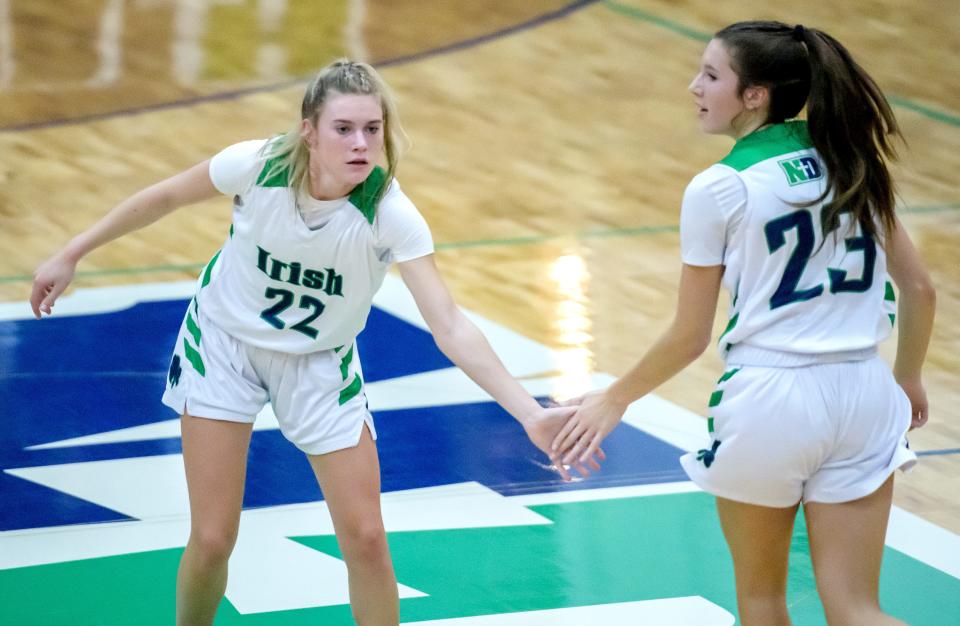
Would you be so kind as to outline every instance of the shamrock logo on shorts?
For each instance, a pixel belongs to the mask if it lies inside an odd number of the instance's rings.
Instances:
[[[179,355],[174,355],[169,370],[168,377],[171,387],[174,387],[178,385],[182,370],[180,363],[180,359]]]
[[[710,450],[704,449],[699,450],[697,456],[697,461],[702,461],[708,469],[714,461],[716,452],[722,442],[715,439]]]

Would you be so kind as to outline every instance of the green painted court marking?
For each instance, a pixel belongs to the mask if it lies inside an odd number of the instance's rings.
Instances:
[[[697,595],[731,612],[736,612],[732,566],[717,519],[713,496],[699,492],[529,506],[553,524],[388,533],[398,581],[423,591],[427,597],[401,599],[401,621],[408,622]],[[0,571],[0,585],[5,598],[0,607],[0,623],[40,626],[119,624],[164,625],[173,623],[174,581],[180,549],[172,549]],[[881,598],[885,610],[915,626],[954,624],[960,619],[960,580],[886,547],[881,582]],[[799,515],[791,549],[788,596],[791,614],[797,626],[825,626],[815,586],[803,521]],[[218,611],[216,626],[339,626],[353,623],[346,605],[241,615],[228,601]],[[334,535],[290,538],[309,548],[341,558]]]
[[[688,38],[703,42],[709,42],[712,37],[711,33],[706,33],[686,26],[678,22],[665,18],[656,15],[631,6],[608,0],[604,2],[607,7],[617,12],[640,21],[643,21],[654,25],[659,26]]]
[[[435,247],[438,251],[500,246],[518,246],[538,244],[568,239],[577,240],[586,240],[595,238],[628,237],[675,233],[679,232],[679,225],[600,229],[568,234],[542,235],[522,237],[485,239],[456,242],[438,243]],[[84,271],[76,272],[76,278],[91,278],[115,275],[131,275],[170,272],[195,272],[204,267],[205,262],[194,263]],[[960,210],[960,203],[945,204],[915,207],[900,207],[897,212],[904,214],[922,214],[948,212]],[[0,284],[33,281],[32,275],[16,275],[0,276]]]
[[[76,272],[75,277],[97,277],[115,275],[123,275],[166,272],[189,271],[193,272],[205,266],[206,262],[196,263],[169,265],[153,266],[129,268],[114,268],[101,270],[81,271]],[[0,276],[0,283],[25,282],[32,282],[34,276],[30,275],[11,275],[9,276]]]
[[[703,32],[674,21],[613,0],[605,0],[604,5],[616,12],[636,20],[648,23],[671,31],[693,40],[707,42],[711,39],[712,34]],[[894,105],[920,114],[930,119],[956,127],[960,127],[960,116],[948,112],[937,110],[896,95],[887,95],[889,102]]]
[[[644,235],[650,235],[679,232],[679,228],[676,224],[656,227],[617,228],[587,231],[568,235],[538,235],[514,238],[490,239],[459,242],[440,243],[436,245],[436,250],[450,250],[480,247],[510,245],[514,246],[536,244],[565,239],[585,239],[609,237],[624,237]]]

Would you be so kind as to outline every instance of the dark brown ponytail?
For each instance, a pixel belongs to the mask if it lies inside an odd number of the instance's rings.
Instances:
[[[895,189],[887,163],[897,158],[892,138],[902,136],[890,106],[875,82],[854,60],[841,43],[822,31],[770,21],[737,22],[714,35],[727,46],[741,91],[752,85],[766,86],[770,93],[770,112],[766,123],[779,123],[798,115],[806,104],[809,133],[813,144],[823,160],[827,176],[827,186],[823,197],[833,193],[832,202],[825,208],[824,223],[835,223],[840,214],[849,212],[867,234],[876,235],[878,221],[886,233],[893,229],[895,218]]]

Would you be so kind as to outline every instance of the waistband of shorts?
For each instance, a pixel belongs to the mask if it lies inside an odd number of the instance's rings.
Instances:
[[[797,353],[775,350],[740,344],[732,347],[726,356],[726,364],[731,365],[744,365],[778,367],[800,367],[821,364],[846,362],[867,360],[877,355],[877,346],[862,349],[821,353]]]

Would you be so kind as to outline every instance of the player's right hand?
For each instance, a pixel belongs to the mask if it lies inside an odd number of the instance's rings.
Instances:
[[[40,265],[34,273],[34,278],[30,302],[31,308],[36,318],[41,319],[41,313],[52,314],[52,308],[56,300],[63,292],[73,279],[76,267],[76,262],[67,259],[60,255],[55,255]]]

